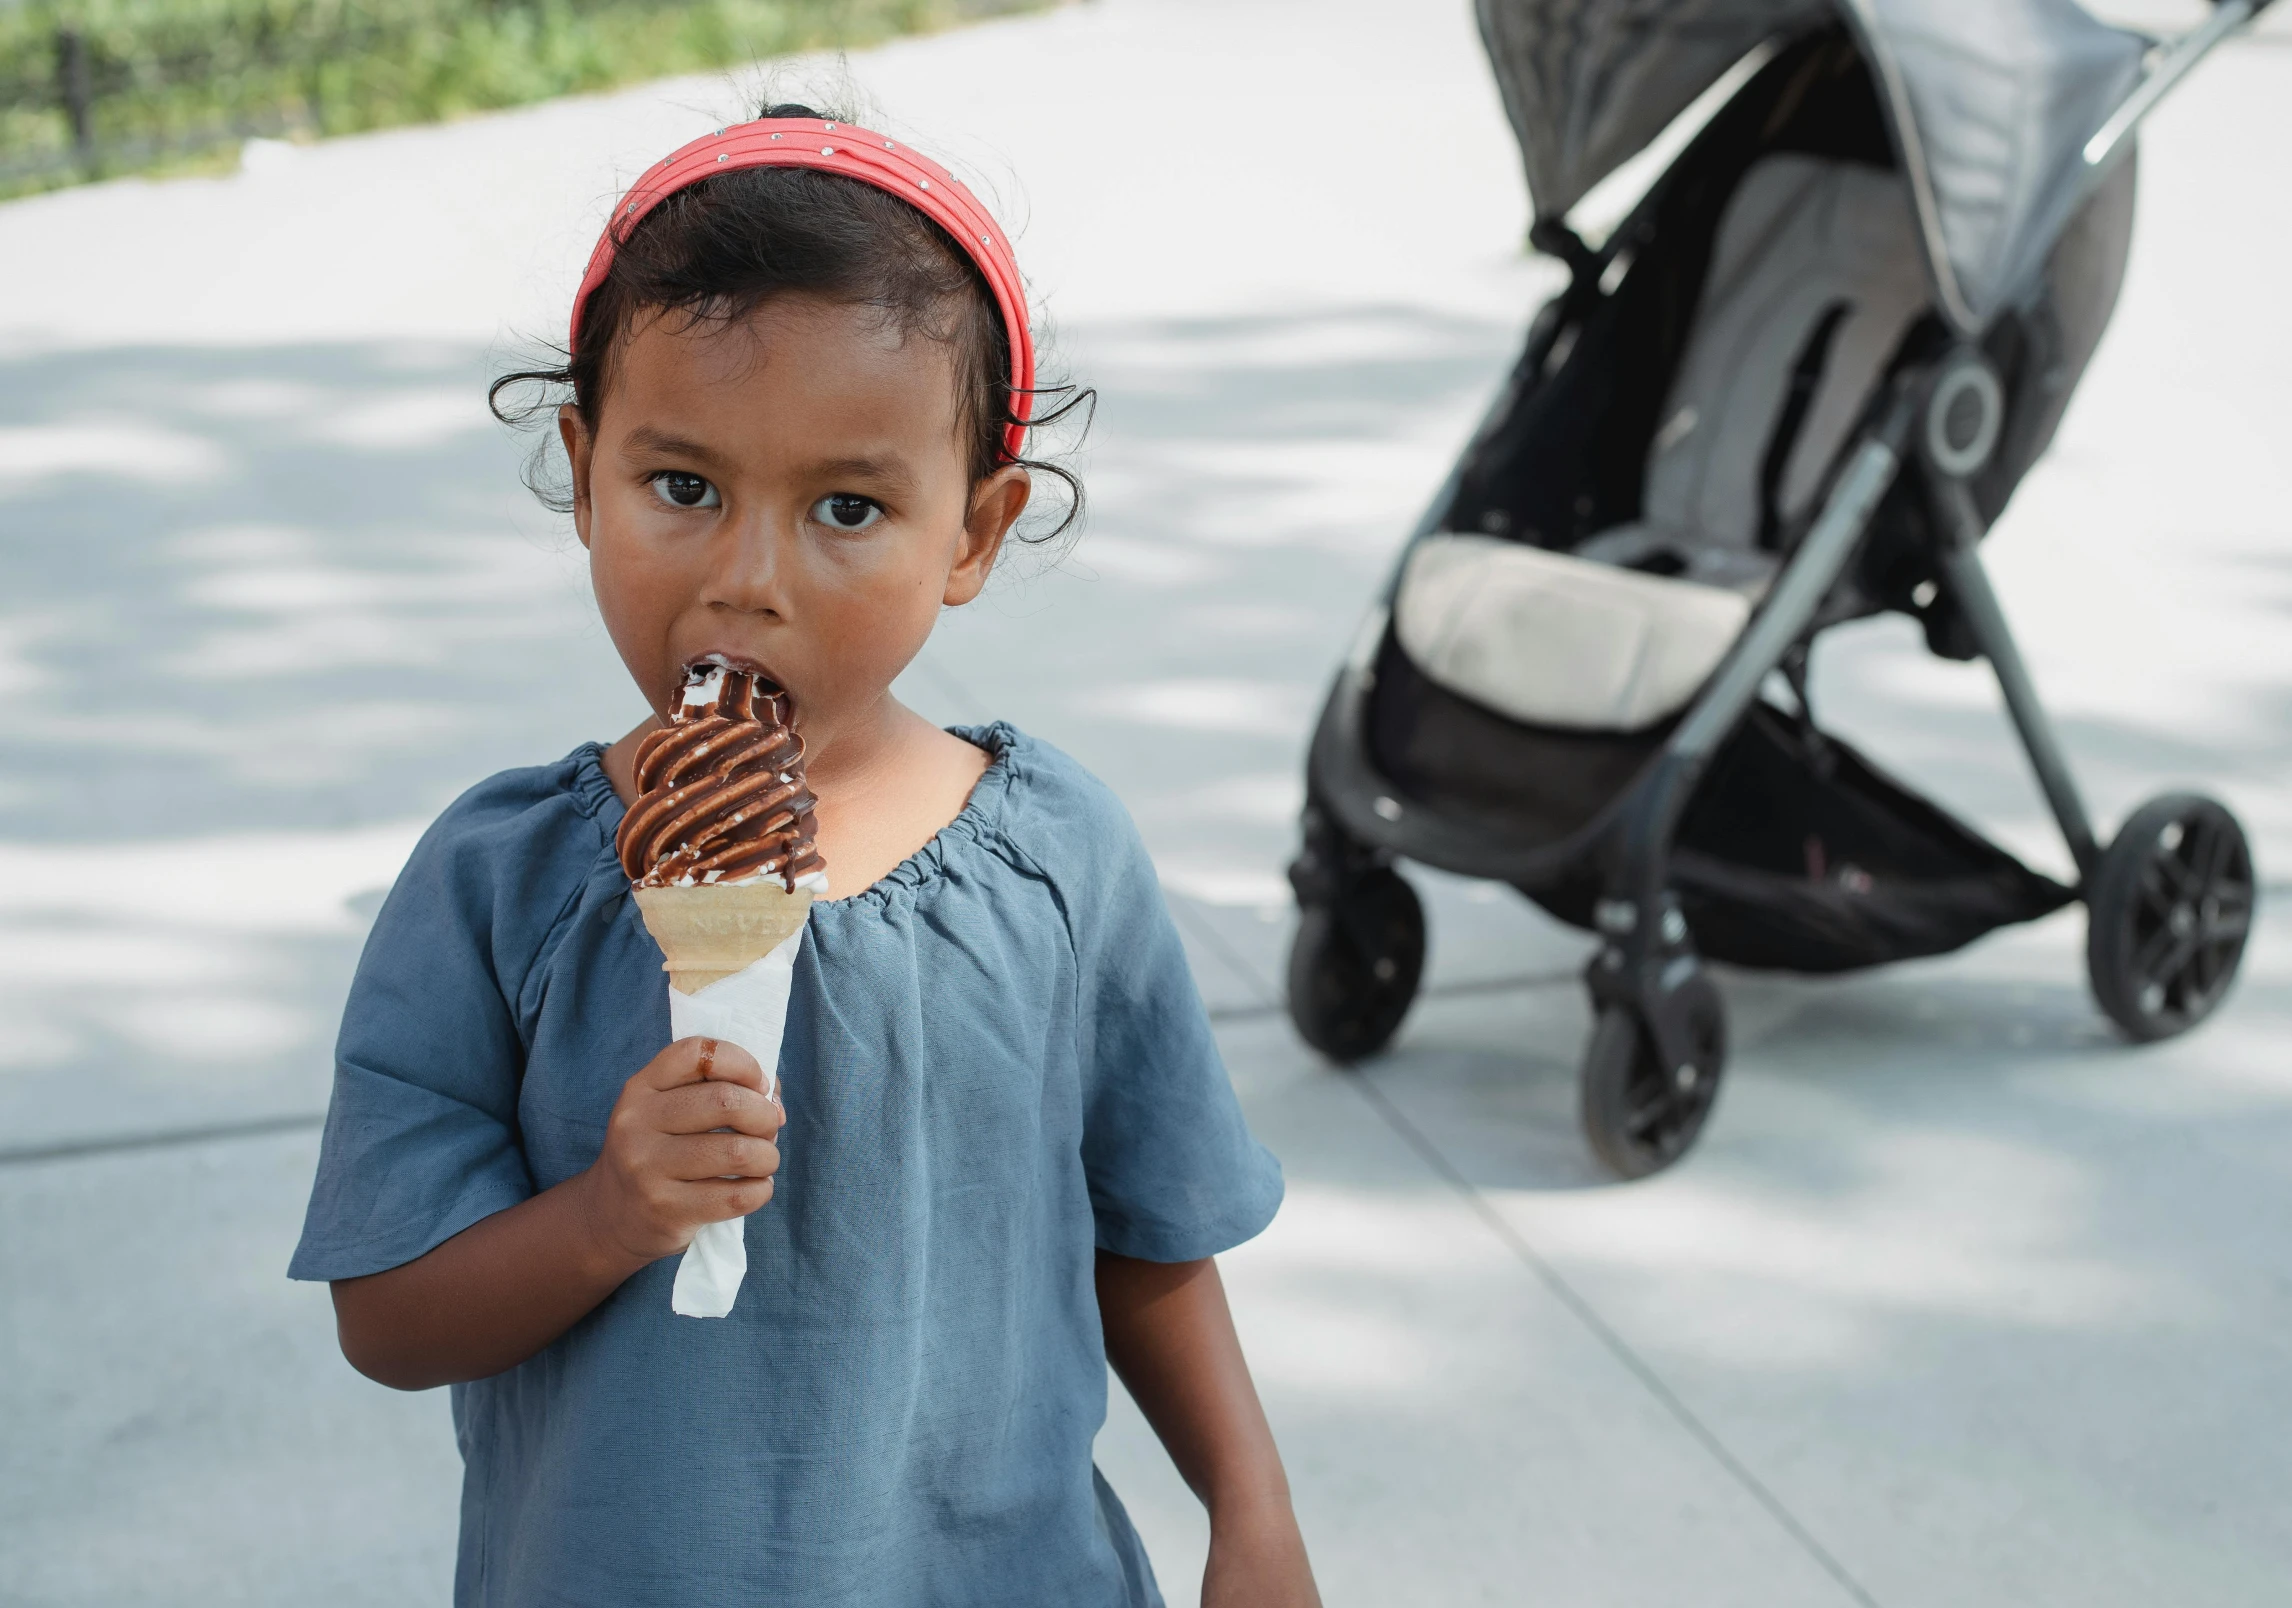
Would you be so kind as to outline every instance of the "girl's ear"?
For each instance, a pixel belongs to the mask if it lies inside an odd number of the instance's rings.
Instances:
[[[594,439],[576,408],[570,404],[562,404],[558,410],[557,423],[570,468],[574,520],[578,537],[585,549],[589,544],[591,507],[590,480]]]
[[[942,597],[945,606],[960,606],[973,600],[982,590],[1007,535],[1025,509],[1031,495],[1031,476],[1019,465],[1009,465],[979,482],[973,493],[962,539]]]

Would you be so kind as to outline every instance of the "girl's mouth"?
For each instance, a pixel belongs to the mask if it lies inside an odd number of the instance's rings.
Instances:
[[[745,672],[777,688],[785,689],[785,683],[763,662],[747,655],[712,650],[686,662],[682,671],[687,681],[714,668]]]

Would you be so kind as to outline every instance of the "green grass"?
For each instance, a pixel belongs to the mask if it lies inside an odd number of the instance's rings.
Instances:
[[[311,137],[430,121],[662,76],[738,65],[797,51],[868,44],[991,11],[1025,9],[1030,0],[568,0],[16,0],[0,0],[0,197],[125,172],[175,168],[255,134]],[[76,35],[87,141],[77,139],[69,111],[72,47],[65,36]]]

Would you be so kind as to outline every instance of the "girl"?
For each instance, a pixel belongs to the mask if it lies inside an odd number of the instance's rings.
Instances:
[[[942,732],[889,695],[942,608],[975,598],[1030,496],[1031,346],[1016,264],[986,212],[941,170],[868,131],[784,106],[666,159],[617,208],[576,305],[569,363],[535,378],[562,383],[572,508],[608,633],[656,715],[626,737],[476,786],[427,833],[377,919],[346,1008],[320,1169],[293,1275],[332,1282],[344,1355],[366,1375],[405,1390],[450,1383],[465,1468],[458,1604],[1141,1605],[1160,1601],[1138,1538],[1090,1458],[1111,1359],[1211,1516],[1205,1604],[1261,1608],[1317,1601],[1283,1476],[1210,1258],[1262,1230],[1280,1200],[1279,1168],[1246,1131],[1141,844],[1119,804],[1068,758],[1004,725]],[[663,974],[612,849],[640,739],[659,724],[688,664],[711,657],[767,675],[793,696],[817,800],[816,841],[840,898],[815,905],[796,970],[774,1100],[755,1061],[730,1044],[668,1040]],[[744,1216],[750,1271],[729,1319],[694,1322],[670,1311],[674,1259],[702,1224]]]

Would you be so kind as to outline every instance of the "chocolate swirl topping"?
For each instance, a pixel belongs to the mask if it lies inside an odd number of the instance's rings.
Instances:
[[[657,886],[729,882],[775,872],[792,891],[797,878],[824,866],[813,845],[815,799],[803,782],[804,744],[791,727],[792,705],[785,691],[749,672],[711,664],[689,669],[684,696],[669,725],[647,735],[638,750],[634,775],[640,795],[617,830],[615,845],[623,869],[638,885]]]

